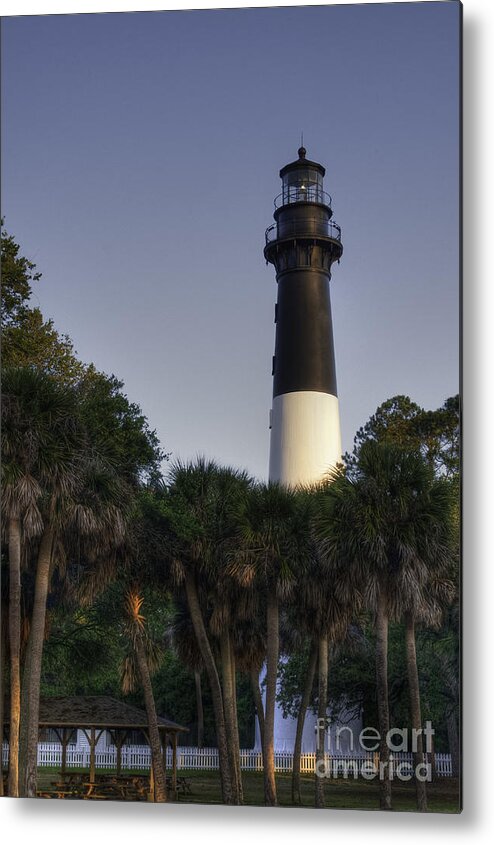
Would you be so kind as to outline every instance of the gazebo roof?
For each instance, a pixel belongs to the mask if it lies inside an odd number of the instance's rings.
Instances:
[[[146,712],[127,703],[109,696],[70,696],[68,697],[50,697],[42,698],[40,702],[39,724],[40,728],[60,728],[64,727],[83,728],[145,730],[149,727]],[[162,717],[158,716],[158,726],[171,733],[188,732],[188,728]]]

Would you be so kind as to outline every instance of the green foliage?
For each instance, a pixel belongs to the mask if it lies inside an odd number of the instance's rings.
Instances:
[[[4,230],[2,218],[1,225],[1,259],[2,281],[1,289],[2,297],[1,326],[3,331],[6,327],[18,324],[27,309],[27,304],[32,294],[31,282],[39,280],[42,274],[36,271],[36,265],[25,257],[19,255],[20,248],[13,237]]]
[[[124,624],[124,597],[130,586],[142,600],[147,635],[160,659],[153,680],[157,711],[191,728],[190,742],[196,742],[197,702],[193,668],[203,668],[183,591],[184,574],[192,572],[199,588],[201,609],[214,656],[218,660],[220,636],[227,625],[235,652],[240,745],[249,748],[254,740],[254,706],[248,672],[261,664],[266,652],[265,606],[267,590],[277,590],[285,626],[295,629],[283,639],[288,659],[281,663],[278,699],[286,715],[298,715],[313,631],[335,624],[339,604],[351,606],[351,637],[331,637],[330,698],[332,708],[364,713],[364,724],[377,726],[373,617],[377,585],[386,584],[393,621],[389,630],[389,688],[391,723],[401,727],[409,723],[402,615],[412,609],[419,623],[433,619],[440,604],[429,576],[435,567],[442,577],[446,557],[451,578],[458,574],[459,397],[451,397],[436,411],[427,411],[402,394],[384,402],[355,436],[353,455],[346,455],[347,470],[317,495],[290,491],[276,485],[255,485],[246,474],[203,459],[186,465],[174,464],[166,486],[161,477],[161,462],[167,458],[140,407],[125,395],[123,382],[79,361],[69,337],[59,333],[37,308],[30,308],[31,285],[41,277],[12,237],[2,231],[2,313],[4,378],[2,451],[5,513],[22,513],[24,538],[23,605],[27,619],[32,605],[36,544],[53,490],[57,490],[57,548],[54,556],[42,680],[42,694],[121,694],[121,666],[129,654],[129,637]],[[417,651],[424,719],[430,718],[438,733],[437,749],[445,748],[444,712],[458,713],[458,617],[453,607],[439,631],[418,630]],[[206,744],[216,745],[213,705],[205,671],[201,671]],[[313,512],[325,561],[316,554],[310,525]],[[137,688],[129,698],[142,707],[143,693]],[[310,705],[317,708],[317,686],[315,682]],[[92,603],[80,604],[82,594]]]
[[[25,308],[3,331],[2,344],[2,356],[4,366],[19,367],[32,366],[55,377],[60,381],[67,384],[74,384],[84,375],[85,367],[77,358],[72,342],[68,336],[60,334],[54,327],[52,320],[44,321],[39,308],[29,309]]]
[[[251,583],[254,576],[261,585],[266,585],[268,590],[276,589],[279,597],[290,593],[302,571],[306,569],[311,559],[312,547],[309,529],[311,506],[310,498],[305,493],[293,490],[276,483],[253,485],[245,501],[245,506],[238,522],[237,540],[238,550],[228,572],[234,575],[244,584]]]
[[[321,549],[336,578],[342,570],[349,576],[353,572],[354,586],[363,594],[367,608],[374,608],[377,594],[382,590],[386,595],[390,618],[400,618],[404,612],[413,612],[416,619],[434,618],[440,603],[433,593],[433,585],[446,578],[454,549],[453,518],[453,500],[451,486],[445,478],[435,478],[431,465],[416,451],[410,451],[390,442],[370,439],[361,445],[355,474],[349,477],[341,475],[328,485],[321,497],[315,525]]]
[[[335,716],[343,711],[356,718],[361,714],[364,727],[378,728],[374,660],[375,636],[370,616],[363,627],[357,630],[358,646],[346,643],[331,652],[329,667],[329,688],[328,693],[330,708]],[[445,713],[448,706],[457,712],[458,700],[445,676],[443,652],[450,667],[456,659],[457,632],[452,629],[448,618],[439,632],[423,630],[417,635],[417,660],[419,669],[423,717],[423,721],[430,720],[435,731],[435,747],[438,752],[446,752],[448,748]],[[389,625],[388,666],[390,722],[393,727],[402,728],[410,725],[408,686],[405,660],[403,624],[396,622]],[[277,697],[285,716],[297,717],[306,675],[308,660],[308,644],[304,644],[280,664],[279,676],[280,680]],[[312,711],[317,712],[317,677],[314,681],[310,705]],[[451,677],[458,678],[454,671]]]
[[[2,227],[1,261],[2,265],[2,362],[3,367],[33,367],[53,376],[65,384],[72,384],[82,377],[85,367],[77,358],[70,338],[56,330],[52,320],[45,321],[39,308],[30,308],[29,301],[32,293],[31,282],[41,279],[41,273],[36,272],[36,265],[20,254],[20,248],[13,236],[7,234]]]
[[[299,711],[309,660],[310,643],[307,639],[300,648],[293,650],[289,656],[280,661],[278,673],[279,680],[276,699],[282,710],[284,718],[289,717],[296,718]],[[317,692],[317,680],[315,677],[311,699],[311,706],[314,706],[315,697]]]
[[[187,668],[173,651],[168,650],[160,668],[153,679],[157,711],[188,727],[191,733],[186,739],[186,743],[197,744],[197,714],[195,685],[193,672]],[[237,673],[237,701],[240,743],[241,747],[252,747],[254,742],[254,726],[255,712],[250,683],[246,677]],[[206,747],[216,745],[214,715],[210,692],[206,676],[204,672],[201,679],[204,714],[204,743]]]
[[[247,676],[237,672],[237,706],[239,729],[240,748],[249,748],[253,747],[255,738],[255,707],[251,685]]]
[[[437,750],[447,750],[447,740],[444,725],[445,719],[451,713],[458,726],[460,719],[460,651],[459,608],[457,604],[449,608],[442,626],[437,630],[421,630],[416,641],[420,663],[424,719],[430,719],[437,730]]]
[[[156,433],[150,429],[146,418],[137,404],[130,401],[123,392],[123,383],[113,375],[109,376],[99,372],[92,365],[86,371],[77,386],[80,404],[80,412],[91,442],[96,442],[107,460],[118,472],[121,477],[134,486],[143,480],[156,479],[160,476],[160,462],[166,457],[160,447]]]
[[[44,652],[42,682],[42,695],[93,695],[104,694],[119,697],[119,669],[124,652],[125,644],[112,607],[105,601],[85,609],[76,608],[69,612],[66,607],[59,605],[51,615],[49,633]]]
[[[448,398],[440,408],[434,411],[426,411],[406,396],[400,395],[391,398],[378,407],[375,413],[363,427],[359,429],[354,439],[354,448],[352,454],[345,455],[345,460],[351,472],[355,472],[361,448],[368,441],[388,442],[412,450],[418,450],[437,473],[451,478],[459,473],[460,408],[458,395]]]
[[[77,412],[78,408],[73,390],[59,383],[53,377],[28,366],[28,368],[8,368],[3,372],[2,387],[2,504],[8,514],[16,516],[22,520],[25,534],[30,538],[41,532],[48,509],[53,509],[56,497],[68,497],[77,484],[80,476],[80,459],[87,445]]]
[[[329,666],[329,683],[328,696],[330,708],[336,714],[343,710],[356,718],[363,712],[365,716],[364,721],[366,725],[373,726],[377,724],[375,697],[375,671],[373,659],[374,636],[369,618],[363,627],[352,626],[351,633],[344,642],[330,649]],[[280,679],[277,697],[285,716],[297,717],[305,681],[309,659],[310,642],[306,641],[280,663],[279,675]],[[310,702],[310,708],[317,713],[318,699],[318,681],[315,675]]]

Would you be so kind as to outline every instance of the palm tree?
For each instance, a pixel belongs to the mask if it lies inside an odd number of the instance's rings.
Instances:
[[[15,775],[19,667],[19,556],[30,564],[34,577],[34,592],[22,687],[22,716],[19,739],[20,759],[25,761],[19,780],[19,789],[31,796],[35,794],[40,676],[46,620],[46,604],[54,571],[63,565],[72,546],[76,554],[105,572],[106,579],[115,574],[117,554],[125,536],[125,511],[144,470],[153,470],[158,459],[156,440],[136,406],[130,404],[120,392],[121,384],[90,369],[81,383],[65,386],[55,378],[32,367],[6,369],[3,382],[3,504],[10,520],[8,531],[11,549],[11,634],[14,665],[12,694],[14,759],[12,779]]]
[[[11,712],[9,793],[14,796],[19,794],[19,754],[21,699],[20,664],[21,630],[21,561],[26,541],[40,536],[38,562],[40,567],[37,582],[38,592],[33,621],[37,622],[43,598],[40,592],[43,573],[49,571],[54,531],[46,526],[43,511],[48,485],[55,485],[62,493],[66,490],[68,452],[78,440],[73,421],[75,408],[71,392],[59,387],[52,378],[31,368],[7,369],[3,374],[2,419],[2,447],[3,463],[2,506],[8,520],[9,570],[9,633],[11,668]],[[31,655],[31,662],[36,661],[42,641],[42,637]]]
[[[455,555],[453,521],[453,488],[445,478],[434,479],[432,466],[419,463],[418,467],[413,467],[415,492],[417,503],[416,545],[408,560],[403,555],[395,587],[393,616],[397,617],[401,615],[405,624],[405,640],[411,723],[415,733],[414,766],[416,771],[425,764],[421,709],[419,676],[416,649],[416,625],[438,630],[446,608],[454,599],[455,589],[452,577],[452,565]],[[417,809],[422,812],[427,811],[427,793],[425,780],[415,777]],[[425,520],[421,531],[420,520]]]
[[[407,606],[404,610],[406,656],[411,722],[416,738],[416,748],[414,748],[414,763],[415,771],[425,763],[424,745],[423,741],[420,688],[416,648],[416,628],[418,623],[430,629],[439,629],[446,607],[453,601],[455,590],[453,581],[446,577],[448,573],[445,565],[443,564],[444,573],[431,574],[422,591],[415,591],[408,596]],[[427,793],[425,780],[415,777],[417,809],[422,812],[427,811]],[[443,519],[443,526],[448,524],[449,514],[447,510]],[[436,557],[436,565],[440,564]]]
[[[67,551],[74,547],[92,561],[98,557],[111,560],[113,550],[121,544],[125,533],[122,513],[127,491],[113,466],[101,456],[96,443],[90,442],[80,415],[80,398],[75,387],[63,387],[51,377],[31,369],[10,371],[4,383],[10,406],[16,407],[16,414],[20,424],[14,429],[7,427],[3,453],[8,457],[6,495],[11,515],[22,515],[22,542],[25,556],[30,562],[34,577],[34,589],[23,679],[20,743],[22,771],[19,787],[23,794],[34,797],[36,788],[39,700],[43,646],[45,637],[47,600],[54,571],[65,563]],[[16,529],[10,534],[14,560],[19,559]],[[14,620],[17,616],[15,600],[12,605]],[[15,421],[15,414],[10,414],[9,422]]]
[[[315,671],[318,666],[318,723],[316,756],[315,805],[319,808],[324,807],[324,781],[317,769],[324,761],[325,754],[328,701],[328,669],[330,657],[335,645],[343,639],[353,618],[359,610],[361,599],[360,593],[349,580],[349,573],[343,569],[332,571],[325,561],[316,544],[312,550],[312,555],[307,568],[297,582],[296,599],[291,608],[291,616],[296,629],[309,639],[310,647],[308,660],[306,681],[298,714],[292,777],[292,799],[294,803],[301,803],[300,792],[300,757],[303,728],[313,686]],[[324,494],[324,487],[307,492],[312,515],[316,513],[319,497]]]
[[[235,687],[235,659],[234,646],[230,630],[230,610],[226,596],[222,596],[220,601],[211,590],[209,598],[209,607],[203,607],[204,619],[215,661],[221,668],[220,678],[224,705],[225,726],[230,768],[234,781],[233,788],[235,803],[242,803],[242,787],[240,769]],[[202,695],[200,676],[203,663],[201,654],[191,621],[190,615],[184,607],[182,597],[179,593],[175,599],[175,614],[170,630],[171,639],[180,660],[194,672],[198,718],[198,730],[201,722],[201,737],[203,732]],[[225,593],[229,592],[225,586]]]
[[[26,790],[28,797],[35,794],[36,785],[39,697],[43,648],[45,633],[47,600],[53,573],[65,558],[67,550],[75,540],[85,558],[97,567],[98,561],[102,559],[113,572],[118,558],[116,553],[123,546],[125,538],[125,520],[121,509],[124,505],[120,498],[123,494],[121,486],[115,484],[112,472],[106,478],[102,467],[89,462],[85,464],[76,452],[72,466],[67,465],[59,486],[53,485],[50,497],[50,504],[44,516],[45,526],[39,545],[36,568],[34,599],[27,653],[25,676],[27,703],[27,743]]]
[[[297,573],[305,566],[309,556],[309,522],[306,498],[277,484],[255,486],[249,495],[239,526],[238,550],[229,570],[238,578],[243,586],[250,587],[254,578],[259,579],[265,594],[266,612],[266,697],[264,717],[264,741],[263,756],[265,803],[271,807],[277,804],[274,751],[274,723],[279,653],[279,621],[280,603],[288,596],[296,581]]]
[[[221,468],[214,462],[199,457],[195,463],[183,464],[179,462],[173,465],[170,474],[170,491],[167,503],[167,529],[170,539],[170,555],[176,585],[183,587],[192,623],[211,691],[217,738],[223,798],[225,803],[239,803],[241,799],[240,787],[233,743],[235,737],[231,641],[228,626],[229,620],[228,605],[223,596],[219,599],[218,587],[226,595],[226,587],[219,577],[224,571],[221,563],[223,550],[229,544],[240,490],[248,487],[249,481],[243,473]],[[203,606],[206,597],[211,603],[217,618],[212,622],[217,634],[221,629],[221,641],[222,684],[216,663],[214,643],[209,629],[210,621]]]
[[[19,793],[18,767],[21,706],[21,668],[20,663],[21,641],[21,522],[15,511],[10,514],[8,522],[9,531],[9,628],[10,670],[10,724],[9,747],[9,782],[8,786],[9,796],[18,797]]]
[[[128,589],[125,598],[126,629],[133,648],[133,656],[125,660],[122,686],[124,692],[129,692],[135,688],[135,668],[144,694],[154,778],[154,801],[159,802],[167,802],[166,778],[161,747],[161,741],[151,679],[151,670],[157,668],[159,664],[159,655],[148,636],[145,625],[145,618],[141,612],[144,599],[136,587]]]
[[[194,669],[194,681],[196,697],[197,730],[197,746],[200,750],[204,744],[204,718],[203,699],[202,692],[201,673],[198,669]]]
[[[355,472],[350,479],[341,474],[335,477],[323,496],[316,523],[325,556],[331,566],[348,568],[355,584],[360,586],[366,606],[373,611],[376,635],[376,682],[378,715],[380,735],[380,805],[382,809],[391,809],[391,783],[389,771],[389,749],[387,737],[390,726],[388,690],[388,628],[390,619],[399,619],[414,595],[423,595],[432,573],[441,571],[449,552],[448,527],[444,521],[447,514],[447,499],[444,483],[434,479],[433,473],[419,453],[407,451],[391,444],[368,441],[361,447]]]
[[[307,660],[297,715],[297,722],[293,753],[292,780],[291,788],[292,804],[297,805],[302,805],[300,786],[301,788],[301,757],[303,732],[307,714],[311,701],[318,660],[318,644],[307,637],[308,643],[308,649]]]
[[[217,653],[216,644],[209,631],[210,604],[209,599],[210,584],[207,577],[210,563],[209,526],[214,524],[211,518],[211,505],[215,498],[214,489],[219,467],[214,463],[198,459],[197,463],[175,464],[170,469],[170,485],[159,485],[141,495],[143,547],[147,549],[146,566],[154,571],[145,573],[161,588],[170,587],[175,597],[175,612],[169,627],[169,634],[173,647],[183,662],[192,670],[200,669],[206,672],[211,690],[219,757],[223,802],[229,804],[234,802],[221,683],[217,665]]]
[[[249,679],[258,721],[263,759],[265,754],[264,749],[264,706],[259,681],[261,671],[266,659],[266,621],[265,597],[257,581],[253,581],[249,587],[244,586],[241,594],[242,598],[241,609],[237,608],[235,616],[234,637],[234,646],[238,670],[244,673]]]
[[[197,732],[197,747],[202,748],[204,741],[204,717],[202,683],[201,675],[204,669],[202,659],[183,594],[177,591],[173,603],[173,614],[167,629],[167,639],[171,648],[177,655],[181,663],[188,667],[194,675],[194,683],[196,698]]]
[[[37,503],[41,493],[38,482],[32,476],[33,462],[36,452],[31,443],[39,432],[30,432],[31,437],[26,439],[24,401],[31,397],[32,373],[26,370],[21,374],[7,369],[3,381],[2,410],[2,511],[7,528],[5,532],[9,553],[9,610],[10,696],[9,784],[9,795],[16,798],[19,794],[19,746],[21,703],[21,568],[23,527],[26,533],[34,534],[39,527],[39,514]]]
[[[246,473],[228,468],[221,468],[216,481],[216,502],[213,535],[213,556],[208,571],[210,599],[212,609],[209,619],[209,628],[213,637],[217,640],[221,672],[225,719],[230,763],[234,785],[234,798],[239,803],[243,803],[243,788],[241,772],[236,689],[237,645],[237,631],[242,622],[252,616],[252,592],[241,588],[237,579],[231,577],[229,566],[237,551],[238,526],[245,508],[252,481]]]

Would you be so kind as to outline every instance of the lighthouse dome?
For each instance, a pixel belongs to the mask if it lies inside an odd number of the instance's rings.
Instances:
[[[303,146],[298,149],[298,159],[284,166],[280,171],[280,176],[282,180],[282,191],[281,204],[285,205],[297,202],[309,202],[324,203],[323,178],[325,174],[325,169],[321,164],[306,159],[306,150]]]

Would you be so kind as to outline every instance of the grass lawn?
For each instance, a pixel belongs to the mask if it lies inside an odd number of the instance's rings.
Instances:
[[[326,807],[345,809],[379,809],[378,785],[376,781],[330,779],[325,784]],[[180,772],[191,781],[192,795],[181,798],[181,802],[221,803],[219,776],[217,772],[198,771]],[[428,786],[429,811],[454,813],[459,811],[459,787],[457,779],[442,779]],[[244,803],[251,805],[263,805],[263,773],[251,772],[243,772]],[[415,789],[412,783],[393,784],[393,806],[395,810],[415,810]],[[293,806],[291,800],[291,774],[277,774],[276,779],[277,783],[278,801],[280,806]],[[301,793],[303,805],[310,808],[314,807],[314,778],[310,776],[301,777]]]
[[[327,780],[325,785],[326,807],[341,809],[364,809],[375,810],[379,809],[378,782],[338,778]],[[192,795],[180,795],[180,803],[221,804],[221,796],[219,771],[180,770],[179,776],[186,776],[191,785]],[[457,779],[445,778],[427,785],[429,810],[433,812],[454,813],[459,812],[459,784]],[[263,794],[263,774],[256,772],[243,772],[244,803],[248,805],[264,805]],[[399,811],[415,811],[415,791],[413,783],[393,782],[393,809]],[[288,773],[276,775],[279,805],[288,807],[293,806],[291,802],[291,777]],[[301,789],[303,806],[311,809],[314,805],[314,778],[310,776],[301,776]],[[58,770],[44,767],[38,770],[38,789],[47,788]],[[142,770],[131,774],[145,774]]]

